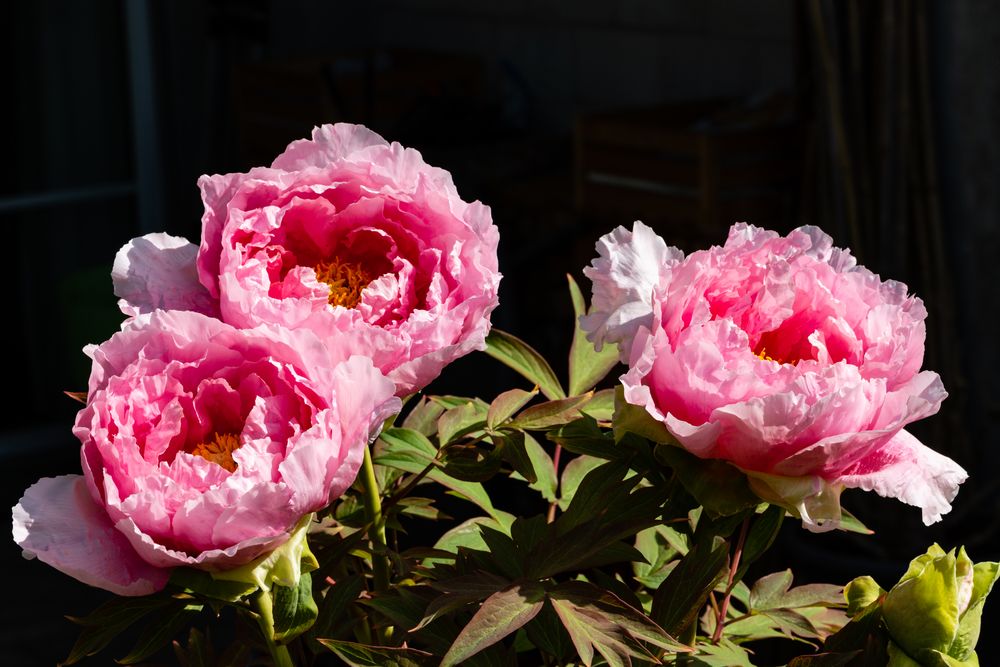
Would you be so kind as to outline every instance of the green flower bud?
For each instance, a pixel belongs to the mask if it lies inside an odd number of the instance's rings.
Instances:
[[[983,603],[998,577],[998,563],[988,562],[973,564],[963,548],[945,553],[936,543],[924,554],[914,559],[900,581],[885,596],[882,611],[891,638],[889,667],[911,667],[915,665],[926,667],[969,667],[979,664],[974,649],[979,636]],[[872,596],[871,584],[858,584],[852,596],[858,603]],[[854,606],[850,593],[847,600]]]
[[[276,583],[284,587],[293,588],[297,586],[302,572],[308,572],[318,567],[318,562],[309,548],[306,537],[314,515],[310,514],[302,518],[292,531],[288,540],[278,548],[238,568],[212,573],[212,577],[216,580],[240,582],[255,584],[263,591],[269,591],[272,585]]]
[[[875,581],[871,576],[863,576],[852,581],[844,588],[844,595],[848,605],[847,613],[851,616],[855,616],[880,598],[885,592]]]

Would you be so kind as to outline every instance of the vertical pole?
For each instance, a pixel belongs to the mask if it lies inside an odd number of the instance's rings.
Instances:
[[[125,0],[124,4],[129,62],[128,68],[131,97],[131,110],[133,137],[133,153],[136,190],[136,210],[138,217],[138,231],[143,234],[162,230],[164,226],[161,153],[158,129],[150,17],[150,4],[148,0]]]

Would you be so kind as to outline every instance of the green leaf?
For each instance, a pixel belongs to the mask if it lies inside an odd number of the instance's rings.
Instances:
[[[550,401],[529,407],[522,412],[510,423],[511,427],[528,430],[542,430],[564,425],[581,417],[579,408],[592,398],[592,394],[588,394]]]
[[[557,498],[558,482],[552,459],[541,445],[528,433],[524,433],[524,448],[537,478],[534,483],[529,483],[529,488],[538,491],[547,502],[555,502]],[[511,476],[523,479],[523,476],[515,475]]]
[[[635,578],[645,587],[655,590],[669,574],[668,564],[687,553],[688,547],[687,536],[678,532],[669,526],[661,524],[642,531],[637,534],[635,545],[647,562],[633,561],[632,565]]]
[[[819,607],[844,607],[844,590],[842,586],[827,584],[808,584],[791,588],[779,601],[780,606],[786,608]]]
[[[651,618],[673,636],[682,636],[684,632],[695,620],[710,593],[727,573],[728,543],[718,535],[698,542],[671,572],[654,594]]]
[[[287,643],[310,628],[318,616],[318,609],[312,594],[312,577],[308,574],[303,574],[300,578],[298,586],[294,587],[277,586],[273,587],[271,592],[274,623],[274,640],[283,643]]]
[[[753,667],[746,650],[727,640],[723,639],[718,645],[706,644],[698,646],[698,652],[689,659],[692,665],[699,667]]]
[[[549,590],[549,595],[552,600],[564,600],[573,604],[577,609],[589,611],[593,615],[599,615],[633,638],[652,644],[662,649],[676,652],[689,650],[687,646],[679,642],[639,610],[633,607],[609,591],[590,583],[582,581],[569,581],[557,585]]]
[[[178,632],[200,614],[203,608],[202,604],[188,604],[180,603],[163,616],[157,618],[154,622],[147,626],[137,639],[134,646],[126,656],[118,660],[120,664],[129,665],[144,661],[168,644]]]
[[[542,543],[527,561],[530,577],[543,578],[564,572],[595,567],[622,560],[628,561],[641,559],[642,555],[632,546],[621,541],[658,522],[666,490],[661,486],[649,486],[632,490],[639,482],[638,475],[624,480],[629,471],[624,462],[610,462],[596,468],[585,476],[565,512],[553,524],[558,537]]]
[[[443,446],[475,431],[483,429],[486,424],[486,416],[479,406],[471,400],[461,405],[447,410],[438,420],[438,434],[439,442]]]
[[[585,455],[576,458],[569,462],[563,471],[559,492],[560,490],[559,507],[564,511],[569,507],[581,482],[588,473],[604,464],[604,460]]]
[[[884,665],[887,661],[886,648],[887,640],[880,601],[876,601],[825,641],[822,652],[829,658],[831,665],[836,656],[846,654],[855,655],[861,653],[874,665]],[[793,660],[788,667],[826,667],[827,662],[817,663],[803,661],[797,662]]]
[[[511,580],[520,578],[523,574],[522,561],[515,548],[512,538],[505,532],[481,525],[480,530],[490,558],[487,562],[497,569],[502,574]]]
[[[441,667],[456,665],[486,648],[500,641],[523,626],[538,614],[544,602],[544,589],[536,582],[527,582],[495,593],[489,597],[459,634],[441,662]]]
[[[433,443],[423,434],[418,431],[406,428],[394,427],[383,430],[379,436],[382,446],[375,454],[373,462],[378,464],[398,467],[406,472],[413,472],[414,462],[419,466],[418,471],[437,456],[437,450]]]
[[[360,575],[353,575],[338,579],[335,584],[328,588],[319,604],[317,617],[316,621],[309,631],[309,636],[315,638],[332,636],[338,627],[346,619],[351,603],[358,599],[364,587],[364,578]]]
[[[511,585],[510,580],[485,571],[478,571],[473,574],[460,576],[434,583],[432,587],[445,593],[429,603],[419,624],[409,631],[416,632],[440,617],[474,602],[478,602]]]
[[[559,617],[556,613],[549,599],[537,616],[524,626],[524,630],[531,643],[541,651],[555,657],[563,665],[573,654],[574,646]]]
[[[653,662],[656,658],[639,640],[647,641],[668,650],[687,650],[684,646],[676,642],[640,612],[630,607],[611,594],[584,582],[569,582],[559,585],[550,591],[549,598],[552,605],[568,633],[583,663],[588,665],[593,662],[595,649],[611,665],[630,665],[632,657]]]
[[[487,426],[493,430],[506,421],[535,397],[538,393],[537,387],[530,392],[519,389],[513,389],[499,394],[490,405],[487,416]]]
[[[526,450],[526,444],[525,433],[520,431],[509,431],[492,435],[491,438],[501,457],[510,464],[514,471],[531,484],[536,483],[538,478],[534,469],[533,463]]]
[[[768,575],[758,580],[751,589],[749,603],[751,609],[760,610],[772,609],[781,606],[780,602],[783,596],[789,589],[793,580],[793,576],[790,568],[780,572]]]
[[[758,505],[761,501],[750,489],[746,476],[738,469],[721,460],[701,459],[678,447],[670,445],[658,445],[655,450],[657,460],[673,469],[683,486],[705,509],[712,517],[731,516]]]
[[[125,597],[115,598],[103,604],[86,617],[80,618],[70,617],[70,620],[84,627],[68,656],[61,664],[66,665],[74,664],[86,656],[94,655],[104,648],[116,637],[139,619],[155,611],[166,609],[176,603],[172,598],[160,595],[140,597]]]
[[[605,343],[600,352],[596,351],[593,344],[589,341],[580,325],[579,319],[586,311],[584,298],[574,278],[567,274],[570,292],[574,310],[574,321],[575,325],[569,359],[569,395],[577,395],[589,390],[602,380],[618,362],[619,353],[617,344]]]
[[[614,438],[601,429],[593,417],[585,415],[580,419],[575,420],[557,429],[547,433],[547,438],[560,445],[566,450],[576,454],[592,456],[608,460],[620,457],[623,452],[616,446]]]
[[[538,515],[530,518],[520,517],[514,520],[510,528],[510,534],[518,554],[526,555],[532,552],[542,543],[552,538],[554,528],[552,524],[547,523],[545,515]]]
[[[457,443],[449,445],[442,449],[441,468],[447,476],[467,482],[485,482],[500,472],[502,462],[498,449],[489,449],[478,442],[473,443]]]
[[[438,420],[445,410],[446,406],[424,395],[410,412],[401,424],[402,427],[419,432],[426,436],[430,437],[436,433]]]
[[[761,613],[771,618],[784,633],[789,636],[795,635],[807,638],[818,638],[819,632],[808,618],[794,609],[771,609]]]
[[[353,642],[335,640],[331,639],[319,639],[318,641],[334,653],[350,667],[429,667],[435,664],[436,658],[431,654],[417,649],[380,646],[371,646]]]
[[[865,535],[871,535],[875,532],[866,526],[856,517],[845,509],[841,508],[841,520],[838,529],[846,532],[850,532]]]
[[[384,447],[373,456],[373,461],[380,465],[390,465],[409,473],[419,474],[430,464],[434,463],[437,451],[427,437],[417,431],[401,428],[391,428],[383,431],[379,438]],[[499,511],[495,509],[488,495],[481,484],[457,479],[449,475],[439,468],[435,467],[428,472],[426,477],[444,486],[460,496],[479,506],[492,516],[499,517]]]
[[[480,526],[484,526],[508,533],[515,517],[506,513],[502,513],[498,519],[483,517],[474,517],[445,532],[434,545],[435,549],[452,553],[457,553],[460,547],[483,551],[487,550],[486,544],[482,537]],[[426,564],[438,559],[429,559]]]
[[[589,416],[598,421],[609,422],[613,419],[615,394],[615,389],[604,389],[594,393],[591,399],[579,408],[582,413]]]
[[[566,395],[553,370],[546,360],[528,344],[509,333],[493,328],[486,339],[487,346],[486,353],[516,371],[539,387],[542,393],[551,400],[564,399]]]
[[[756,516],[751,525],[746,538],[740,563],[735,579],[740,581],[749,567],[769,549],[778,535],[786,513],[784,509],[778,506],[770,505],[761,513]]]
[[[669,432],[663,424],[655,419],[642,407],[630,404],[624,399],[624,388],[620,384],[615,387],[615,394],[613,424],[614,441],[619,441],[628,433],[633,433],[656,443],[678,444],[676,440]]]

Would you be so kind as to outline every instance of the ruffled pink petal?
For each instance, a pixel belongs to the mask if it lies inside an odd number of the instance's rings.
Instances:
[[[847,487],[873,491],[884,497],[894,498],[922,509],[922,519],[926,526],[938,521],[951,510],[951,501],[957,496],[959,485],[967,479],[968,473],[952,460],[925,446],[905,430],[901,430],[898,434],[881,447],[870,454],[840,476],[838,481]]]
[[[324,167],[356,152],[372,146],[388,146],[387,142],[379,135],[363,126],[346,123],[331,124],[313,128],[311,139],[294,140],[272,163],[272,168],[292,171],[314,167]]]
[[[107,590],[119,595],[134,596],[146,595],[164,588],[169,577],[169,569],[153,566],[139,557],[126,538],[114,526],[105,511],[94,503],[83,477],[78,474],[53,478],[43,478],[30,487],[13,510],[13,536],[28,558],[36,557],[51,566],[87,584]]]
[[[132,239],[117,253],[112,271],[112,278],[115,294],[121,298],[119,306],[126,315],[132,316],[158,309],[189,310],[212,316],[218,316],[218,302],[199,281],[196,265],[198,247],[182,238],[174,237],[164,233],[155,233]]]
[[[322,437],[323,431],[317,429],[301,436],[279,467],[282,479],[293,490],[296,509],[303,513],[316,510],[338,497],[353,483],[361,464],[367,443],[377,435],[385,419],[401,410],[401,401],[394,394],[396,386],[381,374],[367,357],[354,356],[333,370],[333,390],[336,404],[329,414],[319,414],[316,418],[338,432],[334,435]]]
[[[246,178],[247,174],[227,174],[223,175],[204,175],[199,178],[198,183],[205,209],[202,219],[202,236],[197,259],[197,270],[200,280],[214,298],[219,296],[218,282],[219,261],[222,250],[222,234],[228,215],[228,205],[238,189]]]

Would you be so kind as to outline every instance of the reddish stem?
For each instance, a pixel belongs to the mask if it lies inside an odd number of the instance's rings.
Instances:
[[[732,591],[735,585],[736,572],[739,568],[742,552],[745,542],[749,526],[750,516],[747,516],[743,522],[730,565],[730,570],[725,593],[718,610],[716,618],[716,626],[713,633],[712,643],[716,644],[720,641],[723,631],[725,618],[727,613]]]

